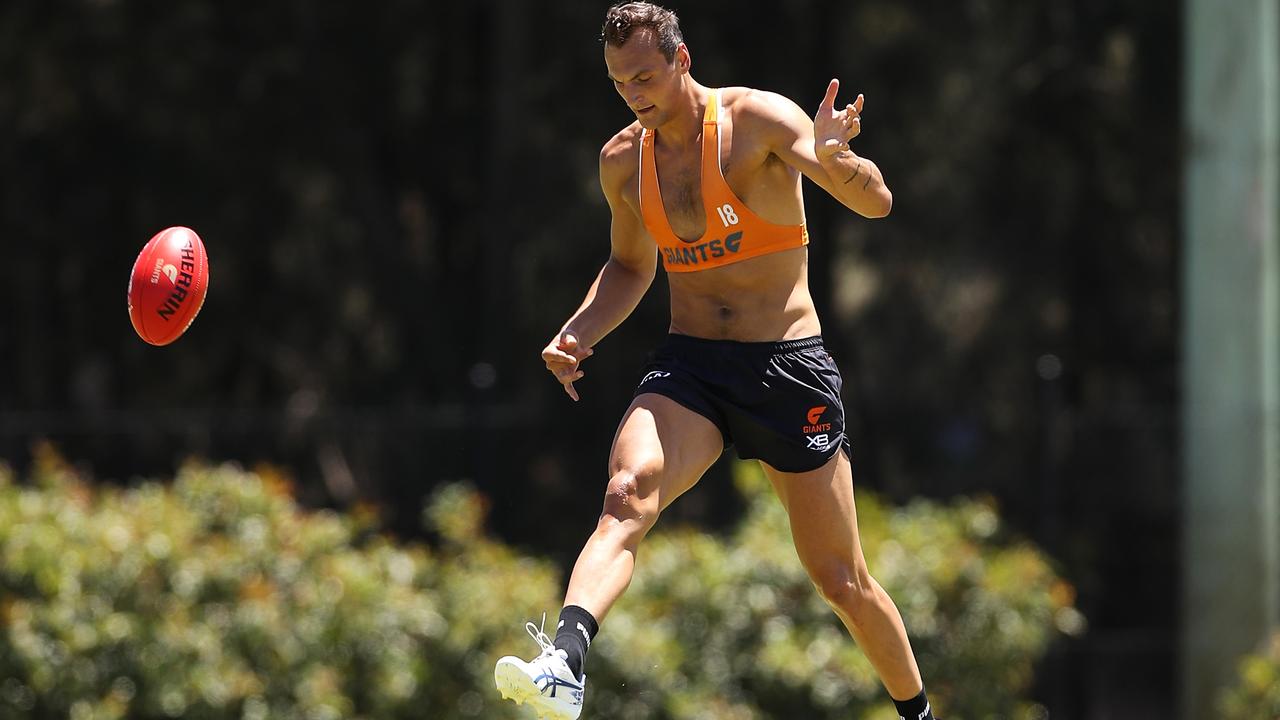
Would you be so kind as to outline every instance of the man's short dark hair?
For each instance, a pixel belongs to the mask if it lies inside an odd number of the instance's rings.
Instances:
[[[674,12],[648,2],[627,2],[614,5],[607,11],[600,39],[606,44],[621,47],[638,30],[648,30],[652,32],[658,47],[668,62],[672,60],[678,47],[683,41],[677,16]]]

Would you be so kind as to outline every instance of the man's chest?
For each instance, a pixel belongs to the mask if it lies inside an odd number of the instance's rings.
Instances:
[[[703,148],[698,145],[684,149],[663,148],[660,143],[655,147],[654,160],[662,204],[672,231],[681,238],[692,239],[700,237],[705,233],[707,224],[706,198],[728,191],[730,195],[750,204],[753,195],[768,189],[766,162],[769,156],[768,149],[746,137],[735,138],[730,127],[722,125],[718,144],[714,136],[702,138],[702,142],[712,142],[712,147]]]

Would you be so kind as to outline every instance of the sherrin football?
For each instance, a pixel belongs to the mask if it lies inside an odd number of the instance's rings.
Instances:
[[[134,264],[128,288],[128,307],[134,329],[143,340],[153,345],[162,346],[173,342],[186,331],[202,307],[208,289],[208,265],[205,247],[199,236],[190,228],[175,226],[160,231],[143,247]]]

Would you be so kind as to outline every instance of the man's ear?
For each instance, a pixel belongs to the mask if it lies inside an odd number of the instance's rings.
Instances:
[[[678,45],[674,59],[678,70],[683,73],[689,73],[691,66],[691,56],[688,48],[683,42]]]

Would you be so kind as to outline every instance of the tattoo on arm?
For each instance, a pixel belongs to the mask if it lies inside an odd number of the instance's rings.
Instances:
[[[863,164],[860,160],[854,172],[843,184],[847,184],[856,178],[862,171],[862,166]],[[865,190],[865,183],[864,188]]]
[[[868,175],[865,181],[864,182],[862,189],[865,190],[869,184],[872,178],[872,176],[869,172]]]

